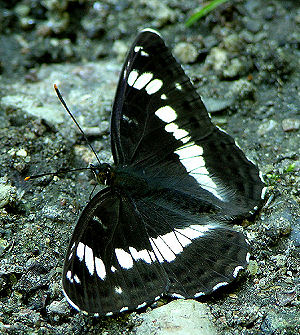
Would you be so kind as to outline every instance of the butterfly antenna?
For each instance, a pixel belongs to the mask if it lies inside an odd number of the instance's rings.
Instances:
[[[26,181],[46,176],[57,175],[63,173],[71,172],[75,171],[90,170],[90,167],[87,167],[85,168],[71,169],[63,170],[55,172],[46,173],[30,176],[25,177],[24,180],[25,181]]]
[[[83,136],[88,145],[94,154],[99,164],[101,164],[101,163],[96,153],[96,152],[93,147],[90,143],[82,129],[77,121],[67,106],[56,84],[54,84],[54,88],[57,95],[59,99],[63,106],[78,128]]]

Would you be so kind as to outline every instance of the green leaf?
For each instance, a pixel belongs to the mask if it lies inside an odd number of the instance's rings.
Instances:
[[[287,173],[294,171],[295,167],[295,163],[293,163],[289,165],[285,170]]]
[[[195,23],[197,21],[202,17],[206,15],[214,9],[220,5],[228,1],[229,0],[214,0],[209,3],[209,4],[205,6],[199,11],[195,13],[186,21],[185,25],[188,27]]]

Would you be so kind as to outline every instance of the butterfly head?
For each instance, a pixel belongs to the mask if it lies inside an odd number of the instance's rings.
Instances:
[[[100,164],[94,164],[96,165],[90,164],[90,167],[94,175],[96,180],[99,184],[106,185],[110,185],[112,181],[114,175],[112,167],[108,164],[107,163],[104,163]]]

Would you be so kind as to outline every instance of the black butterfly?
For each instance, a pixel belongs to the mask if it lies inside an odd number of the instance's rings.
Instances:
[[[139,33],[129,52],[121,73],[111,116],[111,142],[114,166],[103,164],[91,167],[98,182],[108,186],[93,197],[82,212],[74,231],[66,256],[63,273],[63,289],[68,302],[76,309],[99,315],[107,315],[140,308],[164,295],[182,298],[193,298],[210,293],[234,280],[240,270],[246,266],[249,258],[247,242],[242,234],[231,229],[229,225],[233,220],[253,214],[261,203],[264,185],[260,179],[258,170],[245,156],[231,137],[213,125],[199,96],[181,67],[176,61],[157,32],[147,29]]]

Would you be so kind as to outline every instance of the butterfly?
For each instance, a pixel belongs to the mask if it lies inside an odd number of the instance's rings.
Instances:
[[[129,51],[121,72],[111,115],[111,145],[114,165],[103,163],[91,166],[98,183],[107,186],[90,200],[79,217],[67,250],[63,272],[63,291],[67,300],[75,309],[97,315],[106,316],[139,309],[157,300],[163,295],[178,298],[195,298],[209,294],[233,281],[249,261],[249,246],[243,234],[232,229],[232,221],[252,215],[262,203],[264,184],[260,178],[258,168],[247,159],[231,137],[213,124],[201,99],[189,79],[166,46],[158,32],[146,28],[139,33]]]

